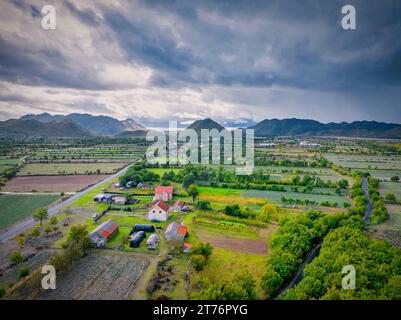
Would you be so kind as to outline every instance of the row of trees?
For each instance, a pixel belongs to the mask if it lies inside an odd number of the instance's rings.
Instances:
[[[366,300],[375,299],[401,299],[401,252],[384,241],[371,240],[363,231],[363,226],[356,225],[345,225],[329,232],[325,238],[319,255],[305,268],[303,280],[296,286],[285,293],[283,299],[322,299],[335,300],[362,299]],[[356,290],[342,289],[342,268],[347,265],[353,266],[356,272]]]
[[[257,169],[250,175],[239,176],[235,175],[235,172],[228,170],[223,167],[214,168],[206,166],[195,166],[191,164],[187,164],[180,171],[176,172],[173,171],[165,172],[161,178],[161,181],[166,185],[172,182],[178,183],[182,183],[184,188],[196,182],[197,180],[210,182],[212,186],[221,187],[225,187],[247,189],[257,189],[268,190],[266,186],[269,185],[280,185],[280,184],[297,186],[324,187],[336,187],[342,189],[346,189],[348,186],[348,182],[345,178],[337,182],[324,181],[316,175],[295,176],[293,179],[278,181],[270,179],[272,178],[262,169]]]
[[[379,186],[379,180],[372,177],[368,177],[368,190],[370,201],[372,202],[373,208],[371,219],[370,219],[372,224],[378,224],[388,219],[388,212],[386,207],[384,203],[384,199],[381,196],[378,190]]]
[[[314,243],[325,235],[330,230],[345,224],[354,224],[363,225],[362,220],[356,216],[349,216],[344,213],[339,213],[332,215],[325,215],[317,210],[310,210],[304,215],[289,219],[280,220],[280,228],[271,241],[271,253],[268,259],[265,273],[262,280],[262,287],[270,298],[275,296],[285,283],[290,280],[306,256],[311,250]]]

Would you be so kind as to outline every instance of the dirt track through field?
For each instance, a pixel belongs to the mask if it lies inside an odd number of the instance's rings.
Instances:
[[[6,185],[3,189],[3,191],[8,192],[30,192],[34,190],[40,192],[73,192],[81,190],[88,186],[93,184],[106,178],[108,175],[68,175],[66,176],[41,176],[19,177],[13,178],[12,180],[8,181]]]
[[[250,253],[266,255],[268,251],[267,241],[263,241],[247,239],[240,239],[228,237],[221,236],[203,235],[199,235],[200,239],[204,242],[209,242],[212,246],[220,248],[232,250],[246,253]]]

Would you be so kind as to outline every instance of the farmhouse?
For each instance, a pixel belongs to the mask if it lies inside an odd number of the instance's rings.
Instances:
[[[100,225],[93,231],[89,234],[89,236],[92,241],[97,247],[101,247],[117,233],[119,229],[119,225],[112,221],[113,220],[108,220]]]
[[[146,242],[147,248],[150,249],[156,249],[157,246],[160,241],[160,240],[157,234],[153,233],[154,234],[151,234]]]
[[[103,203],[111,203],[113,199],[113,195],[111,194],[106,194],[100,193],[102,194],[99,194],[94,197],[94,201],[96,202]]]
[[[160,201],[158,200],[167,201],[172,200],[173,194],[173,186],[156,186],[155,191],[154,201]]]
[[[151,221],[167,221],[169,217],[168,210],[169,212],[169,207],[166,203],[162,201],[159,201],[151,205],[148,215],[148,219]]]
[[[188,234],[188,232],[187,227],[182,224],[179,224],[175,222],[174,222],[170,224],[169,224],[166,229],[165,234],[166,241],[183,241],[184,239]]]
[[[182,200],[178,200],[170,207],[169,211],[174,212],[179,212],[184,211],[182,210],[186,207],[185,202],[181,201]]]
[[[127,204],[127,198],[125,197],[114,197],[113,199],[113,203],[116,204]]]

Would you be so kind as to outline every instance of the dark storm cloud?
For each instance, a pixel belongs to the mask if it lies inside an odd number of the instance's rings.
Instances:
[[[43,34],[35,33],[42,46],[33,48],[30,42],[34,34],[23,28],[24,33],[0,30],[0,79],[7,82],[35,86],[45,86],[99,91],[106,90],[134,89],[137,84],[114,80],[120,75],[135,74],[135,65],[146,68],[152,72],[143,87],[150,90],[170,90],[174,93],[186,87],[200,93],[214,86],[225,88],[225,93],[216,92],[224,101],[257,108],[272,107],[263,105],[267,98],[261,92],[257,98],[246,91],[279,87],[299,92],[329,93],[331,98],[338,94],[342,95],[342,107],[352,109],[355,114],[371,119],[386,112],[386,119],[398,114],[401,80],[401,1],[364,1],[360,0],[336,1],[304,0],[248,1],[121,1],[121,6],[106,2],[81,2],[77,0],[55,2],[60,23],[58,27],[66,38],[66,45],[57,46]],[[293,110],[288,104],[295,103],[297,108],[304,108],[307,116],[311,95],[296,93],[288,100],[284,93],[274,95],[273,101],[279,106],[281,102],[291,118]],[[12,0],[13,6],[23,13],[24,24],[41,17],[38,1]],[[345,4],[355,5],[357,15],[357,30],[343,30],[341,26],[341,7]],[[326,106],[335,104],[319,95],[324,119],[336,115],[338,111]],[[84,101],[89,110],[98,105],[92,101]],[[129,68],[128,70],[115,68],[115,64]],[[169,101],[178,107],[183,101]],[[70,38],[68,28],[74,28]],[[101,107],[107,113],[111,107]],[[243,90],[233,92],[238,86]],[[211,97],[203,97],[206,102]],[[316,114],[311,111],[310,118]]]

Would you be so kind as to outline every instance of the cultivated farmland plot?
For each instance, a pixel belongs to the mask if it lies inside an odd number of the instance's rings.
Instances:
[[[379,188],[379,192],[384,196],[389,193],[393,193],[398,199],[401,199],[401,183],[385,182],[380,182]]]
[[[391,156],[381,155],[383,156],[367,155],[343,154],[325,154],[325,157],[336,165],[340,165],[344,167],[356,169],[384,169],[391,170],[389,169],[398,170],[401,168],[401,157],[393,155]]]
[[[7,182],[6,186],[2,190],[6,192],[31,192],[35,191],[40,192],[73,192],[81,190],[106,178],[106,175],[69,175],[65,176],[31,176],[17,177]]]
[[[40,251],[32,256],[26,261],[17,265],[15,265],[10,269],[3,273],[0,277],[0,284],[7,286],[11,285],[15,283],[20,279],[18,275],[20,268],[24,267],[31,271],[37,268],[42,266],[49,260],[51,256],[55,253],[51,251]]]
[[[79,174],[86,174],[91,173],[108,174],[113,173],[120,169],[128,164],[128,162],[113,162],[109,163],[31,163],[27,164],[20,169],[18,173],[19,176],[34,175],[54,175]]]
[[[31,216],[36,209],[40,207],[45,207],[55,201],[60,197],[58,194],[40,195],[22,195],[13,194],[9,195],[0,195],[0,229],[5,228],[27,217]]]
[[[311,194],[307,194],[292,192],[287,192],[256,190],[245,190],[242,194],[243,196],[253,198],[259,198],[266,199],[274,203],[281,203],[281,198],[283,197],[297,199],[303,199],[301,200],[307,199],[312,201],[316,201],[318,203],[325,201],[333,202],[337,202],[340,207],[343,206],[343,202],[350,202],[347,198],[343,196],[327,195]]]
[[[39,297],[39,299],[60,300],[111,300],[128,299],[132,294],[136,288],[137,283],[149,262],[128,255],[112,254],[108,255],[92,254],[81,259],[69,272],[57,279],[57,289],[47,291]]]

